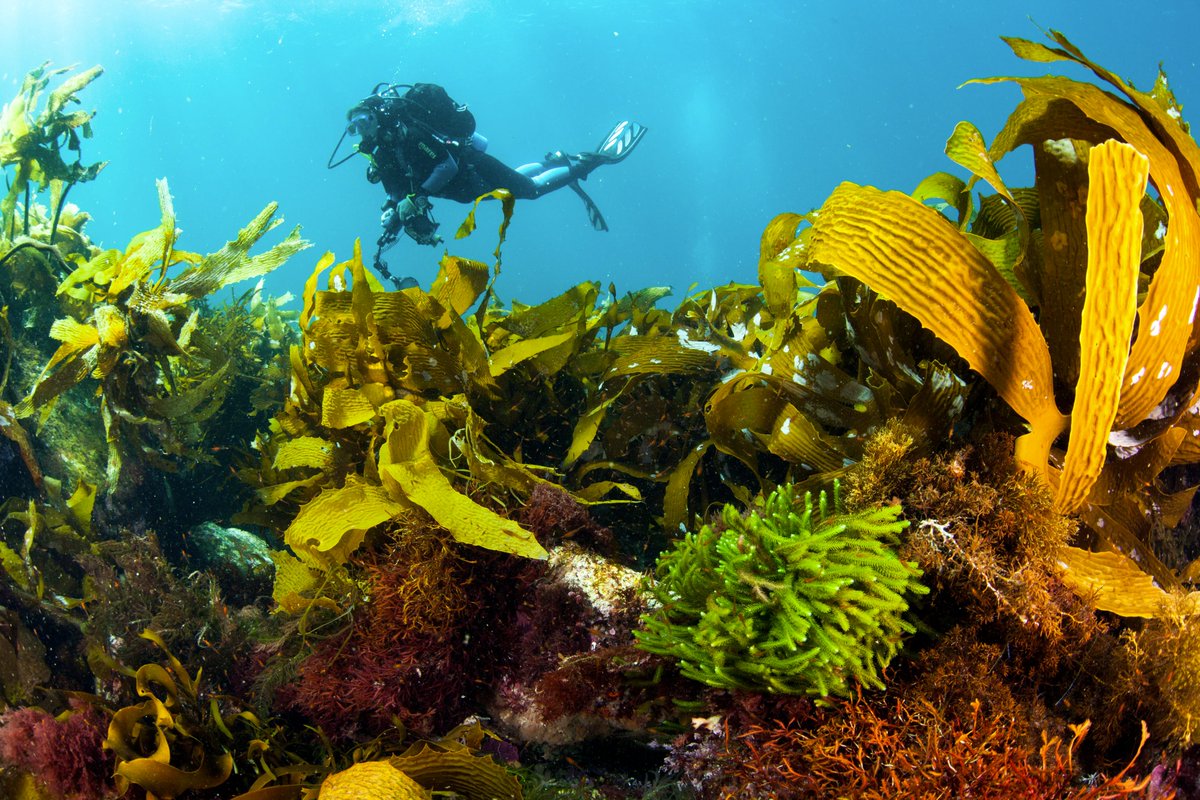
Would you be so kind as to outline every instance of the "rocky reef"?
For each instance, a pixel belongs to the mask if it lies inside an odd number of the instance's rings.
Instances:
[[[167,182],[157,185],[161,219],[120,250],[94,246],[68,190],[104,169],[81,161],[93,114],[73,109],[102,70],[35,69],[0,115],[0,161],[11,179],[0,209],[0,567],[0,794],[21,800],[407,798],[1005,798],[1200,797],[1200,541],[1193,504],[1200,460],[1200,152],[1162,75],[1143,93],[1053,32],[1048,44],[1007,38],[1018,58],[1086,68],[1096,83],[1064,77],[1012,78],[1025,95],[991,144],[967,121],[952,131],[945,153],[966,177],[937,171],[909,193],[843,183],[813,212],[779,214],[762,234],[757,283],[698,290],[666,310],[667,290],[580,283],[535,306],[500,298],[500,247],[520,209],[505,191],[493,193],[503,216],[493,265],[444,254],[431,287],[386,291],[354,244],[349,258],[318,257],[296,299],[266,297],[261,284],[220,305],[211,296],[304,257],[299,229],[269,243],[280,220],[273,202],[213,254],[184,251]],[[1033,151],[1034,185],[1008,187],[999,163],[1026,144]],[[476,236],[474,208],[457,233]]]

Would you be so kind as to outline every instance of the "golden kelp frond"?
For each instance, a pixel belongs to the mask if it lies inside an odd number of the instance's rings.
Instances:
[[[1133,332],[1142,235],[1142,219],[1138,208],[1146,187],[1148,161],[1130,145],[1110,141],[1091,149],[1087,210],[1088,254],[1087,281],[1081,328],[1081,366],[1078,380],[1084,390],[1076,393],[1072,411],[1070,437],[1063,471],[1060,477],[1056,502],[1063,513],[1076,512],[1103,468],[1106,457],[1107,437],[1116,416],[1124,369]]]
[[[322,425],[334,429],[351,427],[371,420],[376,416],[377,410],[364,392],[354,389],[342,389],[330,386],[325,389],[322,400]]]
[[[233,283],[267,274],[283,264],[288,258],[311,245],[299,236],[299,227],[294,228],[285,239],[259,255],[251,257],[248,251],[266,234],[284,221],[274,217],[279,205],[272,201],[258,215],[218,252],[208,255],[197,265],[182,274],[172,282],[173,290],[198,299]]]
[[[345,770],[329,775],[321,785],[320,796],[323,800],[428,800],[432,796],[430,792],[388,761],[370,761],[359,763]]]
[[[457,313],[448,312],[436,299],[416,289],[394,292],[373,289],[361,261],[359,249],[351,260],[332,266],[332,255],[322,260],[306,286],[306,306],[300,317],[307,341],[301,352],[307,361],[329,372],[341,375],[352,385],[381,384],[425,394],[459,392],[476,383],[484,387],[490,386],[486,357],[478,340]],[[318,290],[317,276],[330,267],[329,290]]]
[[[476,198],[470,212],[461,224],[455,235],[455,239],[462,239],[471,234],[475,228],[475,214],[481,201],[495,198],[501,202],[503,218],[498,230],[498,240],[496,248],[493,254],[496,259],[496,271],[499,272],[501,257],[501,249],[506,237],[508,227],[510,223],[515,205],[515,198],[507,189],[497,189]]]
[[[1000,176],[982,135],[974,125],[964,121],[957,124],[946,145],[946,155],[971,172],[973,176],[963,189],[968,193],[979,178],[985,181],[998,193],[992,196],[1006,203],[1012,223],[993,237],[984,236],[978,219],[972,223],[971,230],[964,235],[992,264],[1025,302],[1033,305],[1036,287],[1029,285],[1025,265],[1031,232],[1028,217]],[[981,218],[986,207],[981,200]]]
[[[431,293],[442,306],[461,316],[474,305],[487,287],[490,276],[490,270],[485,264],[467,259],[447,255],[441,259],[439,271],[431,287]]]
[[[24,418],[39,412],[42,423],[48,419],[57,398],[90,378],[96,380],[108,457],[106,493],[124,493],[150,469],[173,473],[181,467],[215,466],[234,455],[233,440],[245,426],[252,425],[255,412],[281,372],[279,361],[291,338],[278,308],[251,294],[214,310],[188,291],[181,291],[172,270],[199,262],[200,256],[176,249],[175,213],[166,181],[158,181],[160,225],[135,237],[124,251],[98,252],[88,263],[74,257],[77,266],[58,288],[61,318],[51,326],[50,336],[62,342],[18,405],[17,413]],[[232,409],[230,398],[246,401],[247,408]],[[304,244],[293,237],[286,246],[295,249]],[[125,465],[140,461],[138,470],[125,471]],[[277,266],[280,249],[268,261]]]
[[[809,282],[803,281],[797,268],[803,258],[803,248],[793,246],[796,230],[806,218],[802,215],[792,213],[779,215],[769,223],[761,238],[758,271],[759,282],[762,287],[764,302],[774,317],[781,318],[787,316],[796,300],[797,289]]]
[[[491,355],[489,359],[490,370],[492,377],[498,377],[516,365],[544,354],[561,346],[573,343],[578,337],[578,330],[569,330],[563,332],[537,338],[518,341],[508,344]]]
[[[286,551],[269,551],[275,567],[272,597],[276,604],[277,610],[291,614],[301,613],[313,606],[323,606],[337,612],[339,607],[331,598],[317,595],[326,581],[322,579],[325,574],[313,568]]]
[[[90,122],[95,113],[86,111],[64,112],[66,104],[78,101],[76,95],[103,73],[102,67],[96,66],[68,78],[48,95],[44,109],[37,112],[38,101],[53,77],[69,72],[71,68],[48,69],[50,62],[46,62],[25,76],[17,96],[0,110],[0,166],[17,165],[4,198],[0,202],[0,236],[11,237],[14,232],[14,214],[18,199],[29,191],[31,183],[37,183],[40,191],[51,185],[56,199],[56,214],[61,213],[66,187],[95,179],[108,162],[100,162],[84,166],[80,157],[81,139],[92,135]],[[73,163],[68,163],[63,156],[63,148],[76,154]],[[23,233],[30,234],[27,208]],[[52,227],[49,239],[53,245],[54,231]]]
[[[975,175],[969,182],[941,173],[922,182],[912,198],[852,184],[840,185],[789,245],[774,227],[764,238],[773,253],[796,248],[804,254],[799,266],[839,277],[817,297],[816,316],[828,334],[829,349],[810,335],[789,369],[776,350],[770,360],[772,380],[788,370],[791,382],[737,378],[714,392],[709,408],[716,444],[753,458],[763,442],[791,458],[792,411],[760,390],[768,385],[815,423],[863,432],[872,420],[902,413],[916,424],[946,431],[968,395],[940,344],[919,341],[905,326],[909,313],[978,372],[1031,428],[1017,443],[1017,460],[1057,484],[1059,510],[1079,514],[1094,530],[1096,544],[1139,556],[1127,566],[1170,590],[1179,580],[1149,547],[1148,512],[1167,525],[1190,499],[1190,492],[1167,493],[1157,482],[1167,465],[1194,462],[1192,407],[1200,380],[1200,338],[1193,324],[1200,286],[1199,150],[1175,118],[1179,110],[1163,85],[1152,95],[1140,94],[1054,34],[1062,50],[1015,42],[1017,54],[1040,60],[1070,60],[1082,64],[1123,93],[1125,100],[1094,85],[1059,77],[987,79],[1016,82],[1026,95],[990,148],[970,124],[959,124],[947,145],[947,154]],[[1036,187],[1009,189],[996,168],[1003,156],[1023,143],[1034,147]],[[1093,569],[1084,557],[1071,556],[1080,590],[1122,577]],[[752,389],[753,414],[721,409],[736,389]],[[968,192],[977,179],[986,180],[998,194],[982,199],[978,215]],[[855,386],[870,388],[840,411],[835,401]],[[870,301],[845,276],[857,278],[884,300]],[[779,223],[784,231],[800,219],[788,216]],[[825,391],[811,392],[817,377]]]
[[[325,489],[302,508],[284,534],[285,541],[298,554],[305,555],[312,564],[341,563],[360,545],[368,530],[394,517],[402,507],[383,487],[371,484],[358,477],[350,476],[343,487]]]
[[[381,409],[387,421],[386,442],[380,450],[378,470],[390,495],[422,507],[457,540],[465,543],[533,558],[545,558],[547,554],[531,533],[517,524],[476,503],[456,490],[441,472],[429,451],[429,430],[432,419],[417,406],[406,400],[397,400]]]
[[[599,291],[599,285],[593,282],[585,282],[577,285],[554,297],[535,306],[530,306],[514,303],[512,312],[501,318],[497,318],[489,328],[489,335],[485,341],[489,348],[494,348],[503,337],[513,334],[526,340],[561,331],[571,326],[586,324],[595,306]]]
[[[208,789],[221,785],[232,773],[233,759],[229,752],[210,753],[194,734],[196,726],[202,722],[194,717],[204,706],[199,701],[200,673],[193,678],[186,669],[170,652],[162,638],[155,632],[146,629],[141,636],[155,643],[164,653],[169,666],[149,663],[140,666],[135,676],[136,692],[145,702],[120,709],[113,714],[104,747],[113,752],[116,759],[115,777],[118,793],[126,793],[132,783],[142,787],[148,795],[168,800],[192,789]]]
[[[490,756],[479,752],[486,734],[478,722],[459,726],[437,742],[420,742],[411,746],[402,755],[390,757],[387,762],[424,786],[435,791],[450,791],[468,800],[523,800],[522,786],[518,779]]]
[[[1133,146],[1148,159],[1150,178],[1163,201],[1170,221],[1165,232],[1163,255],[1138,314],[1138,334],[1128,360],[1116,425],[1126,429],[1144,420],[1162,401],[1178,378],[1192,328],[1194,310],[1200,287],[1200,272],[1194,267],[1200,258],[1200,216],[1196,211],[1197,189],[1191,165],[1177,156],[1179,129],[1172,121],[1173,132],[1165,142],[1161,126],[1149,127],[1142,115],[1146,109],[1125,103],[1097,87],[1063,78],[1040,78],[991,78],[979,82],[1011,81],[1019,84],[1029,99],[1018,108],[992,147],[1002,152],[1028,140],[1039,147],[1045,138],[1043,131],[1052,118],[1056,129],[1072,131],[1074,136],[1094,142],[1116,137]],[[1068,113],[1061,104],[1065,102],[1076,110]],[[1079,115],[1089,122],[1082,125]]]
[[[918,319],[965,358],[1032,427],[1037,446],[1044,454],[1066,423],[1054,404],[1051,366],[1048,350],[1030,310],[994,266],[938,213],[902,194],[844,183],[836,189],[816,215],[808,250],[809,269],[824,264],[859,279]]]
[[[1073,547],[1065,547],[1060,550],[1058,557],[1064,582],[1081,596],[1090,600],[1096,608],[1126,617],[1156,618],[1162,616],[1167,609],[1168,595],[1141,566],[1126,556],[1112,551],[1092,552]],[[1192,613],[1200,612],[1200,591],[1191,595]]]
[[[716,366],[716,354],[722,350],[720,346],[709,342],[692,340],[687,330],[680,329],[677,336],[652,336],[648,335],[619,337],[613,341],[612,351],[617,356],[606,374],[606,378],[639,374],[695,374],[701,370],[713,370]]]

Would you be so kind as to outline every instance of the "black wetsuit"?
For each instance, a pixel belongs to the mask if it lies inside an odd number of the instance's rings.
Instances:
[[[397,200],[411,194],[427,194],[469,204],[479,196],[498,188],[505,188],[521,199],[534,199],[542,193],[531,178],[517,171],[490,155],[466,144],[453,143],[433,133],[410,126],[405,130],[384,133],[373,155],[375,167],[389,196]],[[425,186],[428,179],[449,156],[457,164],[457,173],[445,185],[431,191]]]

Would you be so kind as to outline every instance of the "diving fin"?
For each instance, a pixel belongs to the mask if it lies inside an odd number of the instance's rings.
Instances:
[[[569,185],[572,190],[580,197],[584,204],[589,220],[596,231],[608,231],[609,229],[600,211],[594,202],[587,193],[583,190],[578,181],[572,181]]]
[[[648,129],[635,122],[626,120],[618,123],[596,149],[595,155],[602,158],[609,163],[615,163],[621,161],[629,155],[640,141]]]

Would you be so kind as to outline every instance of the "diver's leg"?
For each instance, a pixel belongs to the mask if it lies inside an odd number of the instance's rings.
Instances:
[[[585,180],[590,173],[601,165],[617,163],[625,159],[639,143],[646,131],[645,127],[630,121],[622,121],[616,125],[602,141],[595,151],[569,155],[559,151],[548,154],[544,160],[518,167],[517,171],[530,177],[537,188],[539,196],[574,183],[574,188],[579,191],[577,181]]]
[[[576,155],[567,155],[560,152],[548,154],[546,161],[535,162],[518,167],[516,171],[530,178],[536,189],[536,196],[540,196],[556,190],[579,180],[583,180],[597,167],[605,162],[589,152]]]
[[[533,199],[541,194],[536,184],[526,175],[508,166],[494,157],[481,152],[475,152],[470,157],[474,171],[480,179],[480,184],[487,186],[481,193],[499,188],[506,189],[519,199]]]

